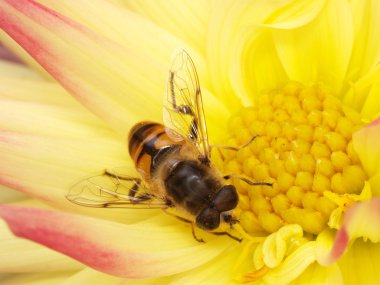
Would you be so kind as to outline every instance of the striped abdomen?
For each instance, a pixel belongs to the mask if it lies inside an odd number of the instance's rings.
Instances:
[[[131,157],[135,164],[136,168],[140,173],[145,181],[149,181],[162,160],[165,156],[179,148],[185,142],[174,142],[167,134],[163,125],[158,123],[150,122],[140,122],[131,129],[129,136],[129,152]]]

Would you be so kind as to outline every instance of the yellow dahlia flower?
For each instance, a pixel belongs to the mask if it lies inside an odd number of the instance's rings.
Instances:
[[[0,281],[6,284],[86,284],[93,282],[104,284],[229,284],[245,282],[256,284],[378,284],[380,280],[377,265],[380,261],[380,168],[379,164],[380,60],[380,2],[356,0],[274,1],[95,1],[0,0],[0,42],[26,64],[11,60],[4,50],[0,53],[0,176],[1,190]],[[252,144],[236,153],[225,151],[213,161],[223,173],[235,173],[259,181],[272,182],[273,186],[254,187],[235,181],[241,199],[235,212],[240,222],[236,227],[244,237],[240,243],[227,237],[208,235],[206,244],[195,241],[188,226],[158,210],[104,209],[83,208],[69,203],[65,197],[70,186],[87,176],[131,163],[124,143],[130,126],[141,120],[161,121],[162,102],[171,54],[178,47],[187,50],[196,64],[200,79],[211,142],[215,144],[241,145],[255,135],[260,135]]]

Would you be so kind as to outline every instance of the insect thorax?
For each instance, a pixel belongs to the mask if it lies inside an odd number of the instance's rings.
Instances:
[[[177,163],[164,180],[165,190],[168,196],[174,200],[174,203],[181,206],[192,215],[196,215],[205,207],[209,206],[214,195],[220,188],[221,184],[218,179],[214,177],[209,169],[195,160],[184,160]]]

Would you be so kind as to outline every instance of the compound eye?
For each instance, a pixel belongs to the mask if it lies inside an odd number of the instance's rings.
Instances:
[[[234,186],[230,185],[224,185],[215,196],[213,200],[213,207],[219,211],[220,212],[228,211],[233,209],[237,206],[239,198],[236,190]]]
[[[220,213],[214,208],[204,208],[196,218],[196,223],[198,227],[204,230],[210,231],[215,229],[219,227],[220,223]]]

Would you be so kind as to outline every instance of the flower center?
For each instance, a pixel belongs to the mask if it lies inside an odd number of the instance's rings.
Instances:
[[[243,228],[249,233],[273,233],[286,224],[300,224],[306,233],[318,234],[326,227],[330,214],[338,206],[325,193],[332,192],[339,195],[361,193],[366,176],[358,158],[353,149],[352,133],[362,126],[360,117],[357,112],[342,105],[340,101],[320,86],[306,87],[292,81],[284,86],[259,97],[255,106],[243,109],[230,119],[229,126],[230,139],[227,145],[245,145],[254,135],[258,135],[251,144],[236,152],[224,151],[223,173],[227,174],[234,173],[248,177],[257,182],[272,182],[273,186],[251,186],[238,179],[234,181],[240,195],[240,201],[237,214]]]

